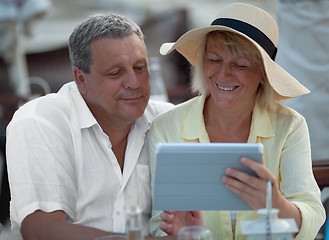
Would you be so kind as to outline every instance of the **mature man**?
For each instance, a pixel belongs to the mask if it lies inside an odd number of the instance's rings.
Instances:
[[[149,102],[150,90],[146,48],[140,28],[130,20],[118,15],[94,15],[80,24],[73,32],[69,40],[69,48],[75,82],[65,84],[58,93],[39,98],[26,104],[17,111],[7,129],[7,160],[10,185],[12,195],[10,216],[13,230],[20,230],[24,239],[80,239],[90,239],[113,232],[121,233],[125,231],[125,220],[124,211],[125,207],[137,204],[143,208],[143,234],[148,235],[148,224],[151,208],[150,175],[147,151],[144,146],[144,139],[154,117],[160,113],[172,107],[171,103]]]

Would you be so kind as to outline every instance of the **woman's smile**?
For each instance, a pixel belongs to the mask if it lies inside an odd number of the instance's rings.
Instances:
[[[217,83],[215,83],[218,88],[219,89],[226,92],[231,91],[232,91],[238,88],[238,86],[234,86],[230,87],[222,86]]]

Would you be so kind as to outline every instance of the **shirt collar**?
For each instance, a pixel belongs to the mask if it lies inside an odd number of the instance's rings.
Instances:
[[[188,141],[193,141],[197,140],[200,142],[209,142],[209,137],[206,131],[203,114],[204,104],[207,97],[203,95],[196,98],[194,104],[191,104],[191,107],[187,115],[185,124],[181,134],[182,138]],[[254,143],[258,142],[258,138],[269,138],[275,136],[268,110],[261,105],[257,99],[253,110],[252,119],[248,143]]]
[[[149,104],[145,110],[143,115],[135,121],[132,127],[132,129],[136,128],[140,130],[142,132],[146,133],[149,129],[151,125],[152,121],[154,117],[153,113],[152,115],[152,110]]]
[[[71,96],[73,100],[74,107],[76,110],[77,114],[80,124],[81,129],[86,128],[88,128],[96,124],[98,124],[96,120],[85,101],[82,96],[75,82],[71,82],[73,83],[70,83],[70,88]]]
[[[191,105],[190,109],[187,114],[186,118],[186,122],[182,131],[182,138],[188,141],[191,141],[198,140],[201,142],[209,142],[209,138],[205,127],[203,114],[203,110],[206,97],[206,96],[202,95],[197,97],[196,97]]]
[[[256,100],[255,106],[253,110],[251,126],[250,132],[248,140],[249,143],[254,143],[258,142],[258,138],[269,138],[275,136],[271,120],[269,115],[268,108],[264,108],[258,100]]]

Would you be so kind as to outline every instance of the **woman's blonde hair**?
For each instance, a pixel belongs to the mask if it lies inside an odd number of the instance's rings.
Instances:
[[[277,93],[275,91],[269,83],[266,74],[262,58],[257,48],[247,39],[243,37],[238,34],[226,31],[214,31],[208,33],[205,38],[199,50],[200,54],[198,67],[194,68],[191,87],[193,92],[199,95],[204,94],[209,96],[209,91],[205,77],[204,72],[204,65],[207,39],[212,38],[219,42],[218,43],[222,44],[235,56],[245,56],[251,61],[253,65],[260,68],[264,79],[264,83],[259,85],[258,94],[258,98],[260,102],[267,107],[271,108],[271,109],[275,108],[275,98]]]

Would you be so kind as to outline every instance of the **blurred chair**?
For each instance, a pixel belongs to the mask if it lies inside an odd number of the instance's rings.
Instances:
[[[50,8],[51,4],[50,0],[8,0],[6,1],[0,1],[0,37],[1,41],[0,48],[0,55],[5,61],[8,67],[9,81],[14,88],[15,94],[20,98],[28,98],[30,91],[28,80],[28,72],[26,59],[25,55],[24,36],[32,36],[32,27],[35,22],[43,17]]]
[[[4,135],[0,135],[0,152],[1,156],[0,160],[2,160],[3,167],[2,172],[2,178],[0,184],[1,182],[0,202],[0,222],[3,226],[4,225],[9,221],[9,213],[10,193],[8,179],[5,154],[5,143],[6,139]]]
[[[325,160],[321,160],[323,159],[319,160],[313,160],[312,163],[313,173],[318,185],[321,190],[325,187],[329,186],[329,159]]]
[[[324,240],[329,240],[329,226],[328,228],[329,223],[327,220],[325,227]]]
[[[312,163],[313,173],[316,181],[320,189],[323,190],[324,188],[329,186],[329,159],[323,159],[319,160],[313,160]],[[323,236],[324,235],[323,239],[325,240],[329,240],[329,226],[328,228],[329,223],[328,219],[329,209],[329,199],[326,199],[323,203],[323,204],[325,208],[327,217],[326,221],[321,228],[319,232],[319,235]]]

